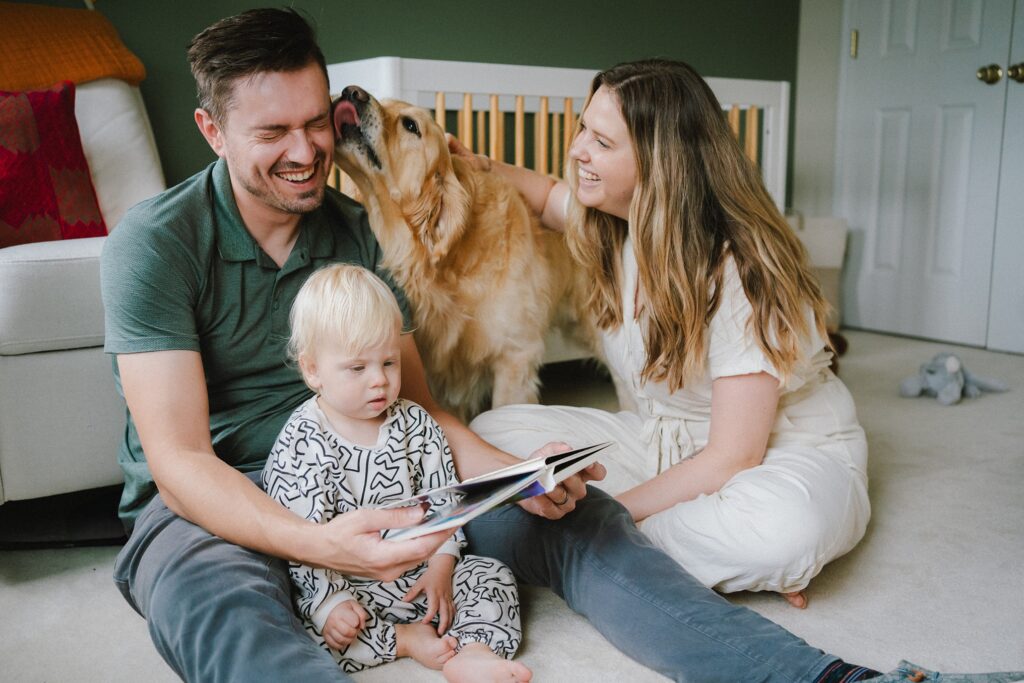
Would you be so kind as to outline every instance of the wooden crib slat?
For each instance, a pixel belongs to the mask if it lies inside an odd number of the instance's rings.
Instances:
[[[553,142],[552,147],[552,162],[551,173],[557,178],[562,178],[562,166],[561,162],[562,156],[561,133],[561,116],[555,113],[552,118],[551,138]]]
[[[456,124],[456,130],[455,135],[460,141],[464,141],[466,134],[465,117],[465,113],[464,109],[460,109],[457,111]],[[465,96],[464,94],[463,101],[465,105]]]
[[[525,167],[525,123],[524,96],[518,95],[515,100],[514,135],[514,162],[517,167]]]
[[[505,136],[505,116],[503,111],[501,111],[499,105],[499,111],[496,129],[496,133],[498,142],[497,146],[498,150],[498,159],[502,161],[506,161]]]
[[[545,96],[540,98],[539,110],[535,117],[535,127],[534,131],[536,151],[535,156],[535,169],[542,174],[548,174],[548,135],[549,127],[548,98]]]
[[[746,110],[745,119],[745,133],[744,148],[749,158],[757,164],[760,139],[758,128],[758,107],[752,105]]]
[[[728,112],[728,122],[734,136],[739,140],[740,130],[740,122],[741,110],[738,105],[733,105]]]
[[[489,120],[490,124],[489,151],[490,158],[497,160],[499,157],[499,150],[498,143],[499,139],[498,122],[500,117],[500,113],[498,105],[498,95],[490,95],[490,115]]]
[[[457,136],[461,143],[468,147],[472,146],[472,93],[464,93],[463,98],[463,106],[459,116]]]
[[[445,118],[446,114],[445,99],[445,94],[442,90],[435,94],[435,101],[434,114],[435,122],[444,130],[446,127],[446,122]]]
[[[486,124],[486,113],[483,109],[476,112],[476,143],[475,152],[478,154],[485,154],[487,149]]]

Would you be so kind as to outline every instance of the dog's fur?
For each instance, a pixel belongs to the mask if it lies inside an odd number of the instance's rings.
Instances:
[[[337,136],[336,161],[354,182],[385,255],[384,264],[406,292],[414,310],[416,343],[423,356],[432,393],[444,406],[466,420],[489,405],[536,402],[545,335],[556,316],[579,332],[577,311],[581,292],[563,234],[543,229],[520,195],[496,173],[476,170],[468,160],[450,155],[443,131],[425,110],[397,100],[380,101],[351,86],[334,103],[334,120]]]

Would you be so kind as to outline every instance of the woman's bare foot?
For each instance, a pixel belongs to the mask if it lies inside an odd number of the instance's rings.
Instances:
[[[807,607],[808,601],[803,591],[794,591],[796,592],[782,593],[782,596],[793,606],[799,609],[804,609]]]
[[[480,682],[497,683],[525,683],[531,680],[532,672],[523,664],[505,659],[496,654],[482,643],[470,643],[463,646],[459,653],[447,661],[442,669],[445,679],[451,683],[476,683]]]
[[[396,624],[396,657],[411,657],[424,666],[436,670],[441,670],[444,665],[455,656],[455,649],[459,642],[452,636],[439,637],[433,625],[420,623]]]

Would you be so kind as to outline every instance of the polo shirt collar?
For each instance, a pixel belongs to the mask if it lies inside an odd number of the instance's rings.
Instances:
[[[259,247],[245,227],[236,204],[227,164],[222,157],[214,163],[212,171],[212,188],[214,197],[216,234],[218,248],[221,258],[227,261],[242,261],[255,260]]]
[[[335,231],[341,229],[341,225],[333,225],[328,217],[329,213],[321,208],[303,216],[299,238],[296,244],[303,243],[309,249],[311,258],[324,258],[331,257],[335,250]],[[325,192],[324,203],[330,201],[327,195],[330,191],[329,187]]]
[[[216,217],[216,230],[219,255],[226,261],[239,261],[264,260],[261,248],[246,228],[236,204],[227,163],[222,158],[213,163],[212,180]],[[292,251],[308,250],[311,258],[328,258],[334,251],[334,231],[323,210],[316,210],[303,216],[300,222],[300,231]]]

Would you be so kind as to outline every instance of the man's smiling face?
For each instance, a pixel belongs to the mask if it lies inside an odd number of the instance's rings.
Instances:
[[[244,214],[246,208],[290,214],[302,214],[314,210],[322,203],[328,172],[332,159],[334,136],[330,112],[330,100],[326,78],[318,65],[312,63],[297,71],[260,73],[250,78],[239,79],[234,85],[230,102],[219,130],[219,145],[214,146],[215,151],[227,160],[238,205]]]

